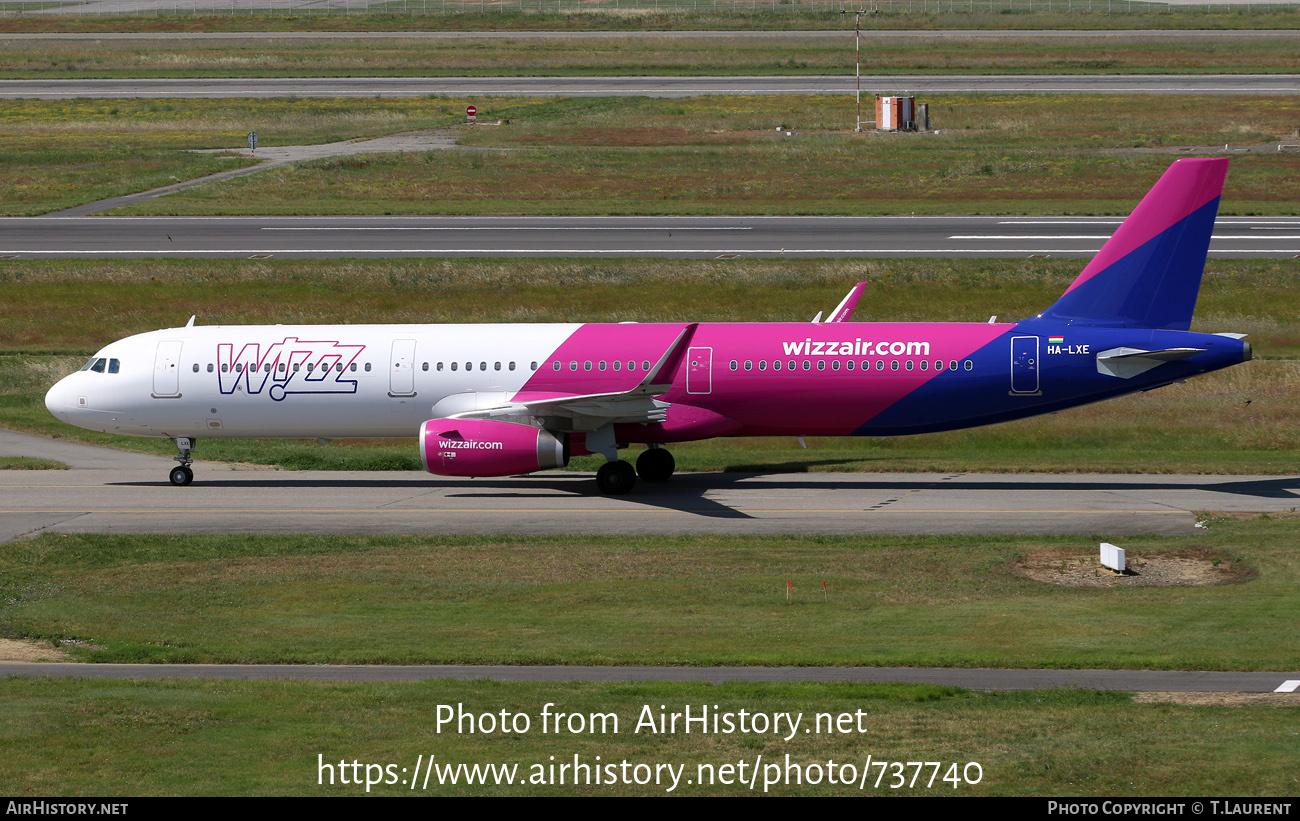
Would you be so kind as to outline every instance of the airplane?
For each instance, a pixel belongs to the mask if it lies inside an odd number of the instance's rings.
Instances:
[[[136,335],[111,343],[48,391],[45,405],[59,419],[94,431],[174,439],[179,453],[169,479],[177,487],[191,484],[194,441],[203,438],[416,437],[423,468],[436,476],[504,477],[566,466],[573,455],[604,455],[595,483],[606,494],[626,494],[637,481],[667,481],[676,470],[669,444],[724,436],[889,436],[959,429],[1038,415],[1169,384],[1252,359],[1251,347],[1242,334],[1191,333],[1189,329],[1229,161],[1191,158],[1175,161],[1057,301],[1040,314],[1014,322],[945,323],[849,322],[866,285],[859,282],[830,314],[810,322],[418,325],[317,325],[198,326],[194,324]],[[648,446],[631,465],[617,453],[634,443]]]

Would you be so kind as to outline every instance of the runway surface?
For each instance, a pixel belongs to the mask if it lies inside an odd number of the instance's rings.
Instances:
[[[672,682],[887,682],[922,683],[990,690],[1013,690],[1071,688],[1141,692],[1211,692],[1288,693],[1300,686],[1300,673],[1091,670],[1016,670],[927,668],[765,667],[644,667],[440,665],[397,666],[305,665],[87,664],[0,662],[0,676],[101,678],[108,679],[286,679],[316,681],[379,682],[447,679],[464,680],[595,682],[655,681]]]
[[[0,431],[0,453],[59,459],[75,468],[67,471],[0,471],[0,542],[39,532],[269,534],[757,534],[1072,534],[1112,537],[1141,533],[1194,533],[1198,510],[1243,513],[1284,512],[1300,506],[1300,477],[1236,476],[896,474],[826,473],[798,474],[724,473],[680,474],[664,484],[641,483],[626,497],[598,495],[591,474],[559,472],[495,479],[454,479],[413,472],[342,472],[238,470],[216,463],[195,463],[196,483],[181,489],[167,483],[171,460],[49,441]]]
[[[0,219],[0,258],[179,257],[329,257],[637,256],[711,258],[736,256],[759,257],[1010,257],[1040,255],[1091,258],[1122,221],[1120,217],[464,217],[397,216],[391,217],[45,217]],[[1209,252],[1214,257],[1290,258],[1300,254],[1300,217],[1220,217]]]
[[[494,77],[121,79],[0,80],[0,99],[135,98],[398,97],[445,96],[625,96],[680,97],[712,95],[853,95],[856,81],[851,74],[794,76],[676,77]],[[862,88],[876,94],[1045,93],[1243,95],[1294,95],[1300,93],[1300,75],[1188,75],[1015,75],[993,76],[959,75],[863,76]]]

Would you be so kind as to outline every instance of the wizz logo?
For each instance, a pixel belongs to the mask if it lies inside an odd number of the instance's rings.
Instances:
[[[217,347],[217,367],[220,393],[229,395],[241,390],[250,395],[267,393],[273,401],[281,401],[289,394],[348,394],[357,392],[357,381],[347,377],[365,345],[345,345],[335,341],[309,341],[287,336],[283,341],[264,346],[260,343],[245,343],[236,355],[234,343],[220,343]]]

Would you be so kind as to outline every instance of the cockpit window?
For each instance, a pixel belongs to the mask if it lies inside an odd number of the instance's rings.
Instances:
[[[105,369],[107,361],[105,358],[98,358],[91,364],[90,369],[92,372],[103,373]]]
[[[117,358],[113,358],[109,360],[108,367],[108,373],[113,374],[119,373],[120,362]]]

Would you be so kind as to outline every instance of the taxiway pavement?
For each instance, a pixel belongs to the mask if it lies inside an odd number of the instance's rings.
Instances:
[[[195,463],[195,484],[178,489],[166,481],[171,460],[56,442],[57,449],[45,449],[40,438],[0,431],[0,453],[60,459],[73,467],[67,471],[0,471],[0,542],[40,532],[259,534],[690,534],[1071,534],[1112,537],[1143,533],[1193,533],[1201,512],[1258,513],[1291,511],[1300,505],[1300,476],[1195,476],[1030,474],[682,473],[663,484],[639,483],[628,496],[600,496],[591,474],[560,472],[494,479],[457,479],[412,472],[337,472],[236,469],[217,463]]]

